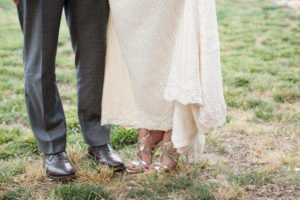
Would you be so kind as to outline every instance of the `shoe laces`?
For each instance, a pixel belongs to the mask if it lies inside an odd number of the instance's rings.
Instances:
[[[66,152],[61,152],[55,155],[58,160],[67,160]]]

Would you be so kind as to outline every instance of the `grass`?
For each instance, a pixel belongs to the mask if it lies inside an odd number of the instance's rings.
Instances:
[[[21,132],[20,128],[16,127],[4,127],[4,126],[0,128],[0,145],[7,143],[11,141],[14,141],[19,135],[20,137]]]
[[[103,199],[108,199],[111,195],[107,192],[101,187],[92,185],[78,184],[69,184],[67,185],[59,185],[55,186],[52,195],[53,195],[53,199],[65,199],[80,200],[84,199],[88,200]]]
[[[116,149],[121,149],[126,147],[127,146],[133,145],[136,144],[137,134],[136,130],[130,130],[120,127],[116,127],[116,126],[112,128],[111,142],[112,146]]]
[[[262,186],[262,185],[266,184],[271,183],[274,181],[272,175],[272,174],[260,171],[252,170],[253,171],[249,171],[235,174],[231,174],[229,178],[231,181],[241,186],[250,185]]]
[[[0,197],[1,200],[7,200],[24,199],[29,199],[30,195],[29,194],[29,189],[25,187],[16,187],[18,188],[13,188],[15,189],[5,191],[3,195],[1,196],[3,197]]]
[[[191,165],[181,160],[176,171],[166,174],[150,175],[113,174],[108,168],[100,167],[86,156],[87,147],[82,138],[76,110],[76,73],[74,69],[74,60],[67,28],[64,20],[61,28],[57,59],[57,80],[67,119],[68,153],[78,173],[78,179],[68,184],[51,182],[45,177],[39,152],[29,126],[24,101],[22,54],[22,37],[18,22],[16,10],[10,0],[0,0],[0,152],[0,199],[204,199],[295,199],[299,198],[300,138],[300,78],[300,16],[285,8],[277,6],[268,0],[217,0],[219,27],[222,44],[222,59],[225,97],[228,107],[227,125],[208,134],[206,150],[202,160],[197,164]],[[135,155],[136,131],[114,126],[110,142],[122,155],[127,163]],[[256,186],[249,190],[249,185]]]

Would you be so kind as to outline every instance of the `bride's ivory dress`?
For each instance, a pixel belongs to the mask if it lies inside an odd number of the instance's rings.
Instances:
[[[179,153],[185,154],[194,158],[199,159],[204,148],[205,142],[205,133],[215,127],[224,124],[226,116],[226,108],[223,93],[216,11],[214,0],[110,0],[111,13],[109,27],[106,74],[104,90],[102,124],[117,124],[128,127],[145,128],[152,130],[173,130],[172,140]]]

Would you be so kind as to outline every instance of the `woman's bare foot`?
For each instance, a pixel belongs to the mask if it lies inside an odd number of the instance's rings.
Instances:
[[[138,159],[133,161],[132,160],[132,165],[128,166],[127,169],[128,172],[133,173],[143,172],[146,168],[152,164],[152,156],[155,149],[155,148],[159,142],[161,142],[164,136],[164,132],[162,131],[152,131],[145,129],[140,129],[138,133]]]
[[[174,147],[173,149],[173,144],[171,140],[172,134],[172,132],[171,131],[164,133],[162,154],[160,157],[158,161],[153,164],[145,170],[147,173],[156,172],[167,172],[174,169],[177,165],[177,163],[179,156],[176,149]]]

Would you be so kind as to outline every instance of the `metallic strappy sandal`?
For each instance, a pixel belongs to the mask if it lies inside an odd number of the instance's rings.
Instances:
[[[148,164],[143,160],[142,159],[142,153],[145,154],[151,155],[151,159],[157,149],[158,145],[159,144],[151,145],[150,145],[146,143],[146,139],[150,136],[150,133],[147,133],[146,135],[139,139],[137,146],[137,159],[131,162],[132,165],[128,167],[127,167],[126,171],[129,173],[139,173],[143,172],[149,167],[151,163],[149,164]],[[131,168],[136,168],[134,169],[129,169]]]
[[[172,141],[167,141],[162,144],[162,151],[158,158],[158,160],[150,166],[150,167],[147,171],[148,173],[155,172],[161,173],[166,172],[168,172],[174,169],[177,165],[178,159],[179,159],[179,155],[176,150],[176,149],[173,148],[173,144]],[[173,163],[169,164],[163,163],[163,158],[164,156],[168,157]]]

